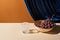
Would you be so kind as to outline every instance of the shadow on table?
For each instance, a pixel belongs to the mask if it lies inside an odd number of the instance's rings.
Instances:
[[[56,34],[60,33],[60,25],[57,25],[53,28],[54,29],[49,32],[46,33],[50,34]]]

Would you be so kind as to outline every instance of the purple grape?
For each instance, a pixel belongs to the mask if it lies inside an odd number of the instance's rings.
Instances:
[[[37,27],[48,29],[48,28],[52,28],[55,24],[51,19],[47,19]]]

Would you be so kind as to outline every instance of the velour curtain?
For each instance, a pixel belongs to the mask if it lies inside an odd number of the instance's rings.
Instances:
[[[24,0],[28,9],[28,10],[30,13],[30,14],[35,21],[37,20],[41,20],[45,19],[50,18],[54,15],[54,17],[52,19],[55,21],[60,21],[60,0]]]

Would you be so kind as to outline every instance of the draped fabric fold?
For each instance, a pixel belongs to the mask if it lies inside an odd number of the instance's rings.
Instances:
[[[55,21],[59,21],[60,19],[60,0],[25,0],[26,5],[30,13],[30,14],[35,21],[38,20],[40,20],[50,18],[53,16],[51,15],[55,15],[52,19]]]

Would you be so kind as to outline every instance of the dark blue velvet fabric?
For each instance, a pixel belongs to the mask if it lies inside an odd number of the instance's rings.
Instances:
[[[50,18],[53,16],[51,15],[55,15],[52,19],[55,21],[59,21],[60,19],[60,0],[25,0],[26,5],[32,17],[35,21],[37,20]]]

